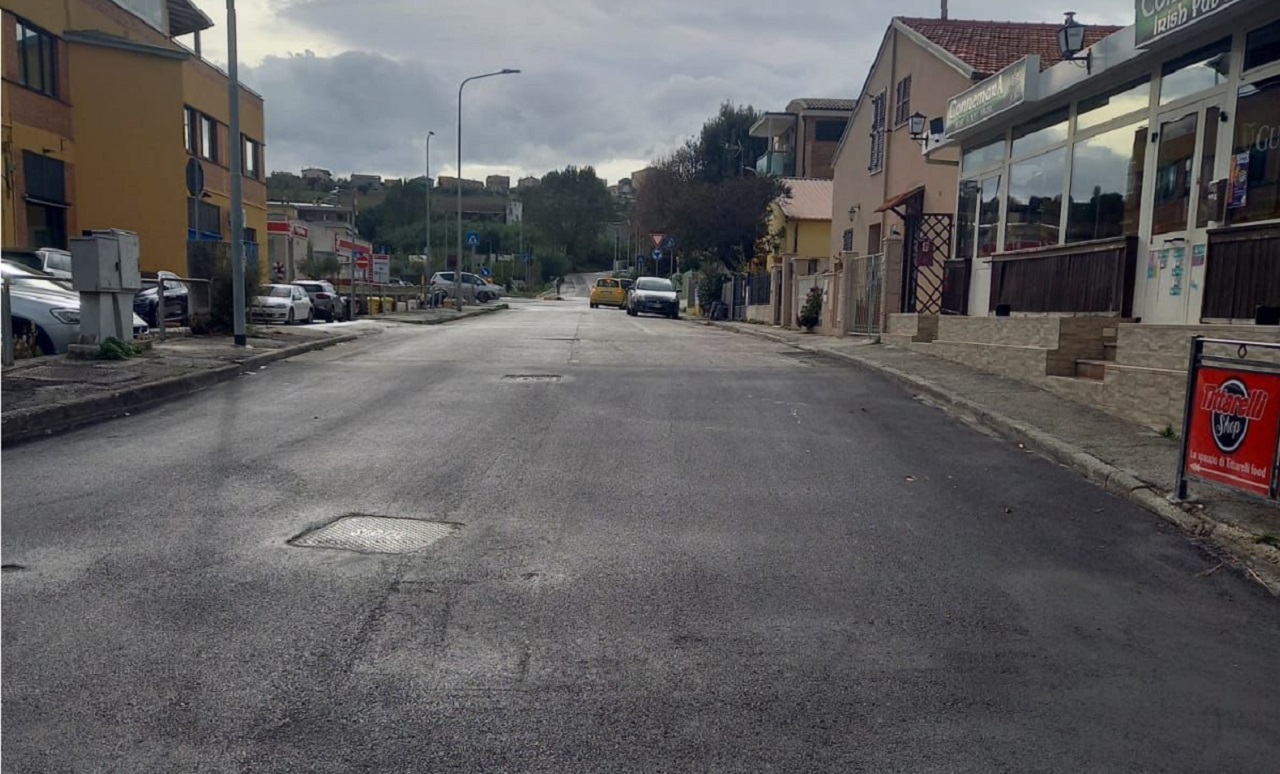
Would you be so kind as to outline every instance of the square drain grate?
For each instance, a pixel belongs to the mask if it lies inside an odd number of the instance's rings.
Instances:
[[[558,382],[562,380],[562,375],[544,374],[510,374],[502,377],[502,381],[517,382]]]
[[[449,523],[426,521],[416,519],[358,514],[350,514],[319,528],[302,534],[289,541],[293,546],[337,549],[368,553],[402,554],[420,551],[455,532],[461,525]]]

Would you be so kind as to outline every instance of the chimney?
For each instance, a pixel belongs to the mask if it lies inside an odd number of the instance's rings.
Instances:
[[[940,18],[945,21],[948,17],[948,4],[947,0],[941,0],[941,14]]]

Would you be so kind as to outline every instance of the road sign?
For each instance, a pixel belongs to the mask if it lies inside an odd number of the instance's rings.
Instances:
[[[655,248],[661,248],[667,238],[667,234],[657,233],[651,233],[650,236],[653,244]]]
[[[481,268],[480,274],[484,277],[490,277],[492,273],[490,268],[487,266]]]
[[[662,251],[655,249],[652,254],[653,259],[656,263],[662,259]]]
[[[530,264],[533,260],[533,256],[530,254],[526,254],[522,256],[523,263]]]
[[[480,243],[480,235],[476,232],[470,231],[466,233],[465,240],[466,245],[472,247],[478,247]]]
[[[371,260],[369,254],[365,253],[358,253],[355,259],[355,263],[356,267],[362,270],[366,269],[370,266]]]
[[[663,240],[661,245],[662,249],[670,251],[674,248],[676,241],[674,236],[670,235],[666,235]]]

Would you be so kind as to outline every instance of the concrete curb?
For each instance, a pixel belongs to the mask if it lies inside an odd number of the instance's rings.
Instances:
[[[48,437],[136,411],[201,390],[267,364],[331,346],[356,340],[358,334],[345,334],[263,352],[236,363],[143,384],[62,404],[16,411],[0,416],[0,447],[7,448],[38,438]]]
[[[971,421],[1012,440],[1020,440],[1026,448],[1075,471],[1112,494],[1132,502],[1174,524],[1195,538],[1210,540],[1230,553],[1232,558],[1245,565],[1246,573],[1276,596],[1280,596],[1280,569],[1275,551],[1255,544],[1251,534],[1234,526],[1216,521],[1206,514],[1184,509],[1169,500],[1167,494],[1156,485],[1142,480],[1064,440],[953,393],[927,379],[847,353],[842,353],[795,342],[767,331],[757,331],[729,326],[718,322],[705,322],[717,328],[769,340],[838,361],[857,365],[883,374],[949,408]]]
[[[426,319],[421,320],[373,317],[367,319],[396,323],[418,325],[440,325],[509,309],[510,307],[506,302],[489,307],[483,307],[467,311],[456,317],[448,318]]]

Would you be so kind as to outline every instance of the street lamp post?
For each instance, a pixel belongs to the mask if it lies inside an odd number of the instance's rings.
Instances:
[[[457,158],[457,235],[456,239],[457,255],[457,263],[455,271],[455,308],[460,310],[463,305],[461,289],[462,283],[462,258],[463,242],[462,219],[462,102],[463,90],[466,84],[472,81],[502,75],[518,74],[521,70],[508,68],[499,71],[468,77],[461,82],[458,92]]]
[[[429,300],[427,296],[427,278],[430,270],[431,248],[431,201],[432,183],[430,175],[430,151],[431,137],[434,136],[434,131],[428,131],[426,138],[426,204],[425,208],[426,218],[426,243],[423,264],[422,284],[423,302],[429,304]]]
[[[241,347],[247,346],[246,326],[245,269],[243,262],[243,220],[242,163],[243,141],[240,130],[240,107],[235,0],[226,0],[227,14],[228,57],[230,160],[230,213],[231,235],[230,255],[232,264],[233,326],[233,345]]]

